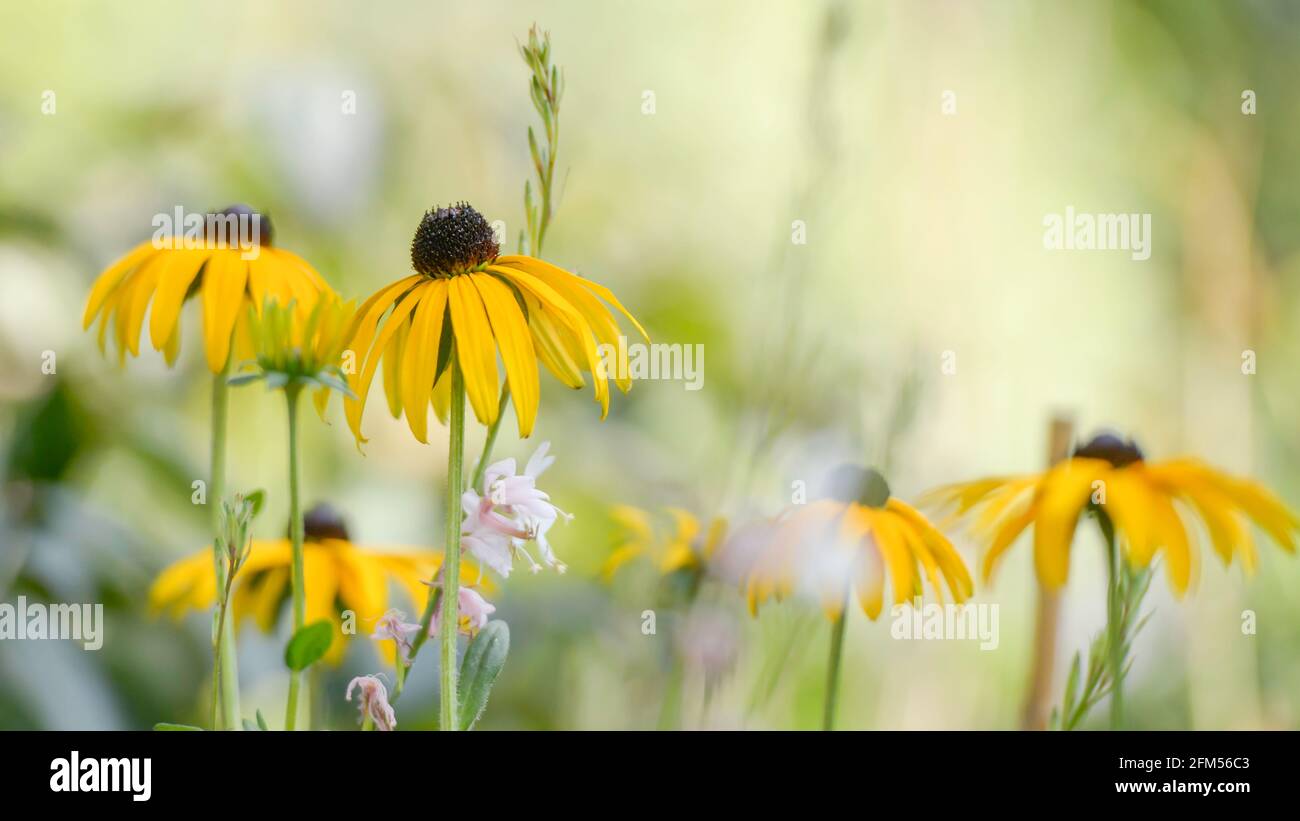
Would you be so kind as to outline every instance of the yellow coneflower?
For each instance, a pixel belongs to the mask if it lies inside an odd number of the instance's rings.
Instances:
[[[986,548],[981,569],[987,581],[1001,558],[1022,532],[1033,525],[1035,566],[1039,580],[1050,589],[1062,586],[1068,578],[1072,539],[1081,513],[1088,509],[1106,513],[1130,565],[1145,569],[1159,552],[1164,554],[1168,582],[1176,595],[1182,597],[1191,582],[1197,562],[1190,525],[1198,517],[1204,525],[1212,547],[1226,565],[1239,557],[1246,572],[1254,571],[1257,553],[1246,522],[1252,521],[1288,552],[1293,552],[1300,521],[1266,488],[1251,480],[1230,476],[1193,459],[1185,458],[1149,464],[1136,444],[1111,434],[1100,434],[1074,451],[1073,456],[1042,473],[985,479],[938,488],[926,496],[938,506],[956,507],[956,514],[975,513],[974,532]]]
[[[796,507],[771,525],[769,536],[754,559],[745,585],[747,600],[752,613],[768,598],[782,599],[800,591],[817,597],[829,619],[839,620],[851,591],[869,619],[876,620],[883,609],[885,579],[888,575],[894,604],[907,604],[923,591],[919,567],[941,601],[945,584],[954,602],[961,603],[973,594],[973,583],[964,562],[949,540],[912,506],[890,495],[888,485],[877,471],[841,467],[832,483],[834,496]]]
[[[233,337],[243,353],[247,350],[243,309],[250,304],[258,311],[268,295],[285,303],[296,299],[306,312],[317,293],[330,287],[311,265],[292,252],[272,246],[272,230],[269,219],[244,205],[235,205],[209,217],[224,221],[257,219],[257,246],[243,247],[213,233],[214,220],[210,220],[203,237],[188,243],[181,237],[143,242],[105,270],[93,284],[82,323],[87,330],[99,317],[98,343],[104,351],[110,323],[122,361],[128,352],[137,357],[145,313],[148,308],[150,341],[155,349],[163,351],[169,365],[175,362],[180,346],[179,317],[185,300],[197,295],[203,304],[205,350],[209,369],[218,374],[228,365]]]
[[[99,317],[98,344],[104,352],[111,325],[122,363],[128,352],[136,357],[146,309],[150,316],[150,338],[154,348],[163,351],[167,364],[174,364],[180,349],[180,313],[187,298],[197,295],[202,303],[206,360],[213,374],[210,470],[207,492],[216,503],[210,504],[214,545],[221,532],[221,513],[225,487],[228,388],[225,382],[233,345],[237,358],[254,355],[244,308],[250,304],[258,312],[268,295],[286,303],[294,299],[303,311],[309,311],[317,293],[330,290],[316,269],[296,255],[272,246],[273,232],[269,219],[245,205],[236,205],[206,216],[197,235],[158,236],[143,243],[101,273],[91,289],[82,323],[87,330]],[[237,730],[240,722],[237,662],[232,630],[223,628],[220,632],[221,716],[224,727]],[[214,548],[212,559],[215,574],[222,574],[226,565]]]
[[[1107,547],[1107,621],[1104,645],[1106,680],[1097,679],[1097,699],[1103,690],[1109,691],[1111,728],[1122,726],[1123,683],[1133,634],[1141,623],[1136,616],[1146,589],[1146,570],[1159,553],[1164,557],[1167,579],[1176,597],[1182,597],[1192,582],[1199,559],[1189,527],[1199,518],[1214,550],[1227,566],[1238,556],[1247,572],[1253,571],[1257,558],[1247,522],[1256,524],[1288,552],[1293,552],[1300,521],[1267,489],[1253,481],[1224,474],[1195,459],[1185,458],[1149,464],[1135,442],[1104,432],[1076,449],[1071,457],[1041,473],[1010,477],[997,477],[946,486],[927,495],[938,506],[956,507],[955,515],[975,514],[974,535],[986,545],[982,576],[989,580],[1000,558],[1026,529],[1033,525],[1035,567],[1041,585],[1059,589],[1068,579],[1073,538],[1081,513],[1094,512]]]
[[[703,529],[700,520],[692,513],[680,508],[670,507],[665,510],[672,520],[672,530],[664,536],[657,535],[650,512],[630,505],[614,505],[610,511],[611,517],[620,527],[615,548],[602,567],[602,574],[606,580],[611,579],[623,565],[639,558],[649,558],[660,573],[666,575],[685,568],[697,569],[703,567],[722,541],[726,532],[726,519],[712,518],[707,529]]]
[[[306,620],[328,620],[336,626],[336,636],[341,634],[343,610],[355,612],[359,636],[369,635],[362,625],[373,626],[391,608],[390,584],[397,584],[413,607],[423,607],[430,590],[425,582],[434,576],[442,563],[442,554],[436,551],[368,548],[353,543],[341,515],[322,503],[305,514],[304,564],[306,581]],[[250,619],[266,633],[275,630],[289,596],[292,558],[291,541],[287,539],[254,540],[247,559],[235,579],[232,603],[235,623]],[[179,618],[187,612],[209,609],[217,599],[217,581],[209,547],[168,566],[156,578],[148,595],[152,609]],[[470,585],[481,575],[472,562],[461,564],[461,581]],[[345,647],[342,641],[333,642],[325,659],[335,664],[341,660]],[[394,645],[380,642],[380,651],[390,663],[396,658]]]
[[[620,329],[606,302],[620,312],[645,336],[645,330],[606,287],[527,255],[501,255],[492,227],[473,207],[465,203],[427,212],[417,229],[410,254],[416,272],[376,292],[357,310],[349,347],[357,357],[359,373],[352,383],[358,398],[345,402],[348,422],[358,442],[366,442],[359,429],[369,387],[382,361],[385,394],[394,419],[404,414],[416,440],[427,442],[427,409],[431,402],[440,419],[446,419],[451,380],[446,378],[447,364],[454,351],[474,415],[484,426],[495,423],[500,412],[497,357],[499,351],[522,438],[532,433],[539,399],[538,360],[565,385],[576,389],[585,386],[584,372],[592,374],[603,418],[609,407],[608,378],[612,377],[623,392],[631,387],[625,374],[608,375],[597,345],[618,345]]]
[[[941,602],[945,584],[954,602],[960,604],[973,594],[973,584],[964,562],[947,538],[913,507],[891,495],[888,483],[878,471],[847,465],[832,473],[828,497],[795,507],[767,525],[743,529],[728,546],[736,552],[752,554],[739,559],[749,567],[741,570],[749,610],[756,615],[761,602],[801,594],[816,598],[832,623],[823,728],[833,729],[839,689],[839,674],[848,617],[845,609],[855,594],[862,611],[874,622],[882,612],[887,575],[895,605],[909,604],[923,593],[921,569]],[[735,565],[735,558],[723,557],[723,564]]]

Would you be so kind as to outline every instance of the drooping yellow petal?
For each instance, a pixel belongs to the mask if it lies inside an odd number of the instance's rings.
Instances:
[[[527,324],[511,289],[490,274],[475,273],[468,275],[478,291],[490,322],[492,332],[500,351],[517,417],[519,437],[526,438],[531,434],[535,421],[540,395],[536,355]]]
[[[322,544],[332,549],[339,569],[338,578],[338,594],[344,606],[354,611],[363,623],[372,623],[388,610],[387,584],[383,566],[370,555],[341,540],[325,539]]]
[[[601,419],[607,416],[609,404],[608,376],[604,363],[596,348],[596,336],[582,313],[563,295],[542,279],[524,270],[499,266],[489,266],[488,270],[507,278],[527,295],[532,295],[553,312],[558,322],[551,327],[560,331],[560,342],[575,361],[579,359],[585,360],[587,370],[592,373],[596,401],[602,406]]]
[[[935,558],[947,582],[949,590],[956,602],[961,603],[973,594],[973,581],[963,560],[950,541],[917,510],[896,497],[891,497],[887,503],[887,508],[910,522]]]
[[[484,305],[473,283],[465,276],[451,277],[449,285],[449,311],[456,343],[456,354],[464,378],[466,393],[478,421],[486,427],[496,422],[498,408],[498,393],[496,351],[492,331]]]
[[[185,298],[207,255],[208,251],[192,249],[179,249],[168,252],[166,264],[161,273],[150,312],[150,339],[156,349],[163,347],[175,331]]]
[[[204,322],[205,348],[210,371],[220,373],[225,367],[229,356],[232,335],[239,312],[243,309],[248,266],[235,250],[222,250],[211,253],[204,268],[202,291]]]
[[[396,297],[401,294],[371,347],[370,342],[374,325],[369,316],[370,311],[382,313],[381,308],[387,308],[387,304],[377,300],[353,335],[353,351],[362,363],[360,373],[350,384],[357,398],[345,397],[345,415],[355,438],[360,444],[369,441],[361,434],[360,423],[371,384],[384,352],[392,337],[406,322],[407,318],[418,302],[424,290],[433,284],[429,281],[415,283],[414,289],[406,290],[400,283],[382,292],[381,296],[390,295]],[[365,345],[366,353],[362,353],[360,345]]]
[[[175,562],[164,569],[151,585],[148,596],[150,608],[153,612],[166,612],[174,618],[178,618],[197,601],[210,601],[215,599],[215,575],[212,552],[210,548]]]
[[[427,444],[427,427],[429,406],[436,369],[447,298],[446,281],[438,280],[427,289],[415,311],[402,365],[403,408],[409,426],[417,441]]]
[[[848,515],[858,515],[870,521],[871,536],[880,550],[889,572],[894,605],[909,603],[917,592],[917,582],[913,557],[907,549],[903,535],[899,530],[893,517],[884,511],[866,508],[860,505],[852,504]]]
[[[994,569],[1002,554],[1014,543],[1016,539],[1036,518],[1037,510],[1032,502],[1026,502],[1019,511],[1009,512],[1000,525],[984,556],[982,567],[982,577],[986,584],[991,580]]]
[[[620,546],[613,550],[602,566],[601,573],[606,581],[610,580],[622,566],[633,560],[645,552],[645,547],[643,543],[630,542]]]
[[[648,343],[650,339],[648,334],[635,317],[623,306],[610,289],[596,282],[578,276],[538,258],[520,255],[507,255],[498,257],[497,262],[504,265],[511,265],[548,274],[550,278],[560,279],[564,278],[586,289],[612,305],[626,317]]]
[[[383,382],[383,389],[390,415],[395,419],[401,416],[403,403],[401,377],[403,359],[411,325],[409,321],[404,320],[396,325],[397,329],[382,354]],[[421,301],[427,289],[417,302]]]
[[[83,317],[83,330],[88,329],[112,292],[116,289],[125,277],[150,255],[157,252],[149,240],[136,246],[122,258],[106,269],[96,280],[91,290]]]
[[[1169,498],[1164,494],[1153,489],[1148,495],[1152,505],[1151,511],[1156,528],[1158,542],[1164,549],[1167,575],[1176,597],[1181,598],[1185,593],[1193,576],[1194,560],[1185,529]]]
[[[859,561],[855,586],[859,603],[864,613],[873,621],[878,618],[883,608],[884,578],[885,572],[878,550],[873,548],[862,552]]]
[[[540,361],[560,382],[573,389],[579,389],[586,385],[582,374],[582,369],[566,341],[565,336],[572,336],[566,331],[561,331],[547,308],[530,293],[525,293],[525,301],[528,306],[528,322],[535,349]]]
[[[1035,505],[1037,512],[1034,536],[1035,565],[1041,582],[1051,590],[1062,586],[1068,577],[1071,546],[1079,515],[1093,492],[1094,481],[1104,481],[1111,468],[1105,460],[1075,457],[1064,461],[1051,468],[1044,476]]]

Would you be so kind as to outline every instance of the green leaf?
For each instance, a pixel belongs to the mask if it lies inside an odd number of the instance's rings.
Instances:
[[[259,708],[256,712],[256,722],[260,730],[269,731],[269,728],[263,715]]]
[[[255,517],[260,513],[264,505],[266,495],[264,489],[257,489],[245,495],[245,499],[252,505],[252,516]]]
[[[162,722],[158,722],[153,727],[153,731],[203,731],[203,728],[190,725]]]
[[[247,731],[258,731],[259,729],[251,720],[245,718],[242,721],[243,730]]]
[[[249,373],[228,377],[227,384],[234,387],[240,386],[260,380],[264,378],[264,374],[260,373]]]
[[[509,630],[505,621],[495,620],[485,625],[474,638],[467,649],[460,669],[459,720],[461,729],[466,730],[472,729],[486,707],[491,688],[505,663],[509,648]]]
[[[302,671],[323,657],[328,650],[333,640],[333,625],[327,620],[319,620],[302,628],[295,633],[288,643],[285,650],[285,663],[292,671]]]

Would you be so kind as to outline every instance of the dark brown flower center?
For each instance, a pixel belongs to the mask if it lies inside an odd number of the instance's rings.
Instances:
[[[422,218],[412,242],[411,253],[412,265],[417,272],[430,276],[448,277],[467,272],[493,260],[500,252],[495,233],[484,217],[465,201],[452,206],[430,210]]]
[[[828,478],[827,496],[845,502],[856,502],[865,506],[876,508],[884,507],[891,495],[888,483],[879,471],[849,464],[845,464],[835,469]]]
[[[1106,460],[1117,468],[1143,460],[1144,456],[1142,451],[1132,439],[1124,440],[1111,432],[1103,432],[1094,436],[1090,441],[1075,448],[1073,456]]]
[[[205,220],[205,240],[214,243],[223,243],[229,247],[243,247],[247,245],[270,247],[273,243],[273,227],[269,217],[244,204],[234,204],[220,211],[208,213]]]
[[[320,541],[326,538],[350,541],[349,535],[344,518],[331,506],[325,503],[319,503],[306,512],[304,516],[304,523],[305,539],[309,541]]]

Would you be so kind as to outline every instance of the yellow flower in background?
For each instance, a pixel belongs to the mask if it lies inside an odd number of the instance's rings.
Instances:
[[[356,634],[365,637],[391,607],[390,585],[400,587],[413,608],[423,608],[430,589],[425,582],[433,578],[442,562],[442,553],[428,550],[405,551],[362,548],[351,541],[342,518],[327,505],[318,505],[305,515],[304,559],[306,622],[328,619],[341,631],[341,612],[349,609],[356,614]],[[249,617],[266,633],[275,629],[290,592],[291,542],[287,539],[254,540],[248,557],[236,578],[232,603],[236,625]],[[179,618],[190,610],[205,611],[216,601],[217,588],[210,546],[165,568],[153,582],[149,596],[151,609]],[[461,559],[461,582],[471,585],[482,575],[474,563]],[[344,642],[337,640],[332,643],[326,659],[336,664],[343,658]],[[379,649],[391,664],[396,657],[393,643],[382,642]]]
[[[798,593],[816,597],[831,620],[838,620],[852,592],[868,617],[875,621],[883,608],[885,577],[889,578],[893,604],[907,604],[922,593],[922,570],[939,601],[943,601],[942,581],[955,603],[962,603],[973,594],[973,583],[964,562],[947,538],[913,507],[891,496],[885,479],[876,471],[846,466],[835,473],[832,497],[797,506],[768,526],[764,537],[758,545],[744,585],[751,614],[768,598],[779,600]]]
[[[639,558],[649,558],[660,573],[665,575],[684,568],[702,568],[715,551],[726,533],[726,520],[721,518],[712,518],[706,531],[696,516],[682,508],[665,508],[672,521],[672,531],[663,536],[657,535],[650,512],[628,505],[614,505],[609,513],[620,528],[614,550],[603,565],[602,574],[606,580],[611,579],[623,565]]]
[[[145,314],[148,309],[150,343],[164,354],[169,365],[175,363],[180,347],[179,315],[187,298],[198,296],[202,304],[206,359],[212,372],[219,373],[227,366],[233,339],[239,358],[251,354],[244,309],[250,304],[259,312],[266,296],[277,297],[283,304],[295,299],[304,313],[308,312],[318,292],[330,290],[322,276],[300,256],[271,245],[272,231],[269,219],[240,204],[208,216],[203,235],[190,243],[179,237],[156,239],[142,243],[104,271],[93,285],[82,322],[86,330],[99,318],[98,343],[104,352],[110,326],[123,363],[128,352],[137,357]],[[244,243],[227,241],[251,223],[255,241]]]
[[[440,419],[446,420],[451,381],[442,377],[453,348],[463,374],[468,398],[477,419],[484,425],[494,424],[500,412],[497,357],[499,351],[522,438],[531,434],[539,401],[538,360],[563,384],[576,389],[585,386],[584,373],[591,373],[603,419],[609,408],[609,377],[625,392],[632,386],[627,375],[607,374],[597,345],[617,346],[621,330],[606,302],[624,315],[648,341],[644,329],[607,288],[535,258],[521,255],[501,255],[492,228],[474,208],[465,203],[426,213],[412,242],[412,263],[416,272],[375,293],[356,311],[349,347],[357,356],[359,374],[351,384],[358,398],[344,401],[348,422],[359,444],[366,441],[359,427],[370,386],[382,361],[385,396],[394,419],[405,413],[411,431],[418,441],[427,442],[427,408],[431,402]]]
[[[1293,552],[1300,521],[1266,488],[1256,482],[1227,475],[1194,459],[1184,458],[1156,464],[1148,463],[1135,443],[1102,433],[1074,451],[1073,456],[1042,473],[1011,477],[997,477],[942,487],[926,495],[935,505],[955,507],[955,515],[974,514],[973,533],[984,544],[983,577],[988,581],[1002,555],[1030,525],[1034,528],[1034,561],[1040,581],[1049,588],[1059,588],[1068,579],[1071,545],[1079,516],[1086,508],[1105,513],[1130,565],[1139,569],[1148,567],[1158,553],[1163,552],[1168,580],[1175,594],[1181,597],[1193,579],[1198,559],[1190,526],[1200,519],[1214,550],[1227,566],[1238,556],[1246,572],[1254,572],[1257,556],[1247,522],[1253,522],[1288,552]]]
[[[232,376],[229,381],[233,386],[263,380],[269,388],[282,388],[292,385],[312,390],[314,405],[322,415],[332,389],[346,396],[351,395],[341,363],[347,339],[346,334],[355,303],[342,301],[328,288],[315,297],[308,313],[304,314],[296,300],[284,305],[270,296],[259,313],[250,305],[247,309],[248,332],[254,358],[239,364],[239,369],[253,371]]]

